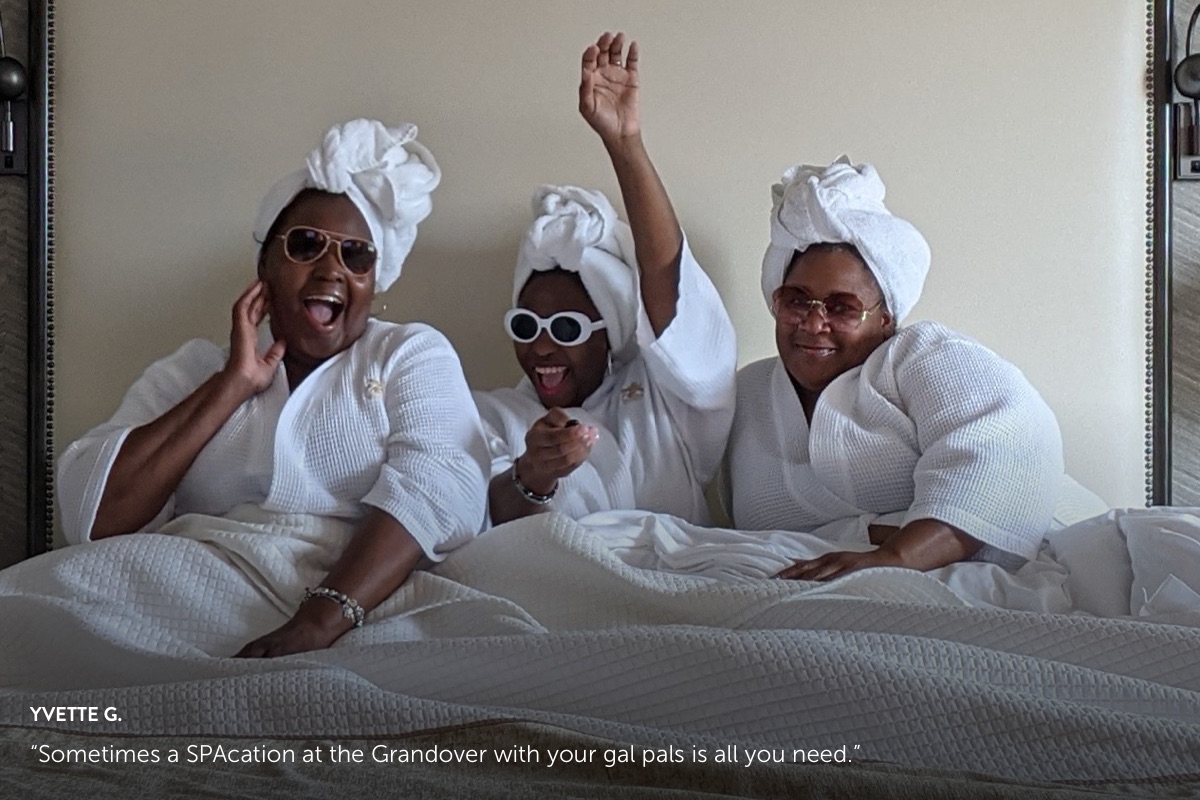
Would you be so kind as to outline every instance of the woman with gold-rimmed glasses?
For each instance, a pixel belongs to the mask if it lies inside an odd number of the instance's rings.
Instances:
[[[773,189],[771,241],[763,261],[762,290],[774,317],[778,356],[753,363],[739,370],[737,409],[727,457],[725,489],[735,527],[754,530],[813,530],[837,520],[856,518],[855,537],[822,557],[798,561],[779,576],[824,581],[867,566],[896,566],[927,570],[975,557],[1013,567],[1035,556],[1051,521],[1064,477],[1061,435],[1052,411],[1018,369],[976,341],[930,321],[899,327],[919,298],[930,263],[929,245],[911,224],[891,214],[883,203],[884,186],[871,164],[853,165],[844,157],[826,167],[794,166]]]
[[[389,128],[374,120],[356,120],[331,128],[301,169],[280,180],[263,199],[255,225],[259,275],[234,304],[229,348],[197,338],[148,368],[127,394],[115,416],[71,445],[59,460],[59,492],[66,536],[73,544],[117,537],[112,546],[140,547],[128,534],[161,531],[203,540],[236,566],[249,558],[238,540],[243,525],[276,559],[252,563],[253,591],[241,584],[210,603],[258,637],[212,655],[273,656],[328,647],[406,581],[418,563],[435,561],[479,532],[484,516],[487,458],[480,422],[455,351],[443,335],[426,325],[385,323],[370,316],[373,295],[396,281],[441,176],[435,159],[417,140],[415,126]]]

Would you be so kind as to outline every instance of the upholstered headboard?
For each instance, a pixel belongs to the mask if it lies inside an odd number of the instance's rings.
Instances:
[[[923,229],[935,255],[926,291],[912,319],[934,318],[973,335],[1021,367],[1060,416],[1070,473],[1113,505],[1143,505],[1147,496],[1149,250],[1148,3],[1142,0],[1008,0],[998,3],[754,0],[746,5],[714,0],[537,0],[398,3],[289,0],[158,4],[134,0],[55,0],[54,153],[55,442],[59,448],[113,412],[123,392],[146,365],[195,335],[227,340],[230,303],[253,276],[252,218],[264,189],[298,162],[329,123],[356,116],[416,122],[445,176],[400,282],[385,296],[384,318],[428,320],[451,336],[473,385],[492,388],[519,374],[499,325],[531,192],[541,182],[575,182],[619,196],[600,143],[575,112],[579,54],[604,29],[622,29],[641,43],[645,136],[697,255],[720,289],[738,328],[742,362],[773,353],[772,325],[757,285],[771,184],[792,163],[828,161],[842,153],[876,164],[887,184],[889,205]]]

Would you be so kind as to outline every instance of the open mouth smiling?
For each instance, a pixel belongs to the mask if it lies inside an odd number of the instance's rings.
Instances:
[[[336,324],[345,307],[344,299],[332,294],[313,294],[304,298],[303,303],[309,320],[320,329],[327,329]]]
[[[535,385],[543,394],[552,395],[557,393],[563,389],[568,371],[567,366],[555,365],[544,365],[534,367]]]

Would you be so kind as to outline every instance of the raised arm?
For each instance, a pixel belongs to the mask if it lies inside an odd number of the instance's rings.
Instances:
[[[639,111],[638,44],[631,41],[626,56],[624,33],[613,35],[606,32],[583,52],[579,98],[579,112],[600,137],[608,152],[618,180],[632,231],[639,265],[642,300],[655,335],[660,337],[674,318],[678,301],[682,232],[669,198],[643,143]]]
[[[277,342],[261,357],[256,352],[256,328],[266,313],[267,302],[265,285],[256,280],[234,304],[230,354],[226,365],[175,406],[153,421],[130,431],[123,442],[106,481],[90,536],[95,539],[137,531],[153,519],[174,492],[198,454],[243,402],[270,384],[284,351],[283,342]]]

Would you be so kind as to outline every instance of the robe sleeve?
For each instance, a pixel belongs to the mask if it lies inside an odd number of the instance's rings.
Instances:
[[[385,398],[389,422],[386,459],[378,480],[362,501],[386,512],[407,528],[430,559],[436,561],[480,532],[484,521],[490,460],[477,411],[456,353],[444,335],[424,325],[421,331],[405,340],[392,352],[386,370]]]
[[[704,485],[715,476],[725,449],[734,414],[737,364],[736,338],[730,318],[715,287],[696,261],[685,238],[682,247],[680,265],[679,293],[675,317],[656,339],[643,306],[639,310],[640,353],[655,391],[661,395],[697,478]]]
[[[964,338],[942,338],[917,344],[906,353],[898,353],[895,371],[898,393],[914,424],[920,452],[914,474],[914,499],[903,522],[932,518],[956,527],[994,549],[1026,559],[1033,558],[1051,522],[1064,470],[1061,434],[1053,412],[1019,369],[979,344]]]
[[[128,391],[114,416],[71,444],[58,459],[57,488],[65,538],[70,545],[89,541],[102,495],[114,462],[127,435],[133,429],[152,422],[182,401],[224,365],[225,353],[213,343],[197,339],[188,342],[173,354],[152,364]],[[153,530],[172,516],[174,501],[172,496],[159,512],[142,530]]]
[[[494,477],[510,468],[515,460],[510,445],[505,436],[506,427],[501,419],[498,392],[474,391],[473,395],[481,420],[482,428],[490,459],[490,477]]]
[[[651,377],[663,390],[696,409],[733,413],[737,352],[733,325],[714,285],[696,261],[685,238],[682,245],[680,264],[679,293],[675,317],[660,336],[656,338],[643,306],[639,308],[638,334],[641,351]]]

